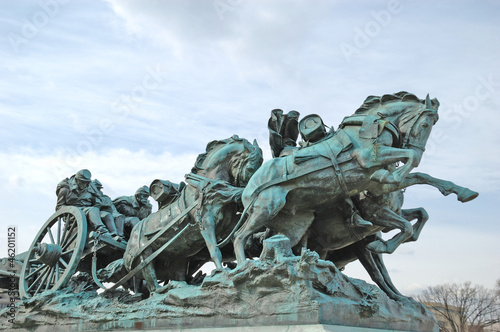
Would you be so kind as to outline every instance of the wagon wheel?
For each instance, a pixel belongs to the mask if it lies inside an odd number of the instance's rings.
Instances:
[[[87,224],[85,216],[81,210],[75,207],[67,206],[60,209],[48,219],[36,236],[30,247],[23,265],[20,277],[19,286],[20,294],[22,298],[28,298],[47,290],[57,290],[65,286],[75,272],[80,261],[85,244],[87,235]]]

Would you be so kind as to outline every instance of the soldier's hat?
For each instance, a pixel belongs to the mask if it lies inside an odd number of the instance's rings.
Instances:
[[[86,182],[90,182],[91,180],[91,175],[90,171],[86,169],[82,169],[75,174],[75,178],[80,181]]]
[[[320,116],[316,114],[311,114],[304,117],[299,123],[299,129],[301,136],[304,141],[311,142],[315,142],[325,137],[326,133],[325,126]]]
[[[93,181],[95,185],[98,189],[102,189],[103,187],[102,183],[97,179],[96,179]]]
[[[137,190],[135,193],[136,195],[140,194],[144,194],[149,196],[150,194],[149,188],[147,186],[143,186],[138,189]]]

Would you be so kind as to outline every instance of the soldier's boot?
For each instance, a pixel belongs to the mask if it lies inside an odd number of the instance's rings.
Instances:
[[[100,211],[97,207],[93,207],[87,211],[86,214],[87,220],[89,224],[90,224],[94,231],[99,233],[102,234],[100,235],[109,233],[108,229],[107,228],[103,223],[101,219],[100,212]]]
[[[356,212],[354,212],[351,216],[351,217],[350,221],[348,225],[352,227],[370,227],[374,225],[370,222],[364,219]]]
[[[374,225],[370,222],[362,218],[353,201],[349,198],[348,198],[344,200],[346,207],[350,213],[348,224],[348,226],[353,227],[369,227]]]

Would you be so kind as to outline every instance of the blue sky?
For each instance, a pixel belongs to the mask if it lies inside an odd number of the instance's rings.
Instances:
[[[6,231],[8,225],[18,225],[18,252],[25,251],[39,228],[54,211],[56,184],[82,168],[88,168],[103,183],[105,192],[112,197],[132,194],[139,187],[157,178],[180,181],[209,141],[237,134],[250,140],[257,139],[269,160],[267,122],[271,109],[296,110],[303,115],[319,113],[327,125],[337,127],[343,117],[352,114],[368,95],[378,95],[406,90],[422,98],[428,93],[441,101],[440,120],[435,127],[418,170],[480,191],[480,197],[464,205],[452,197],[442,197],[437,190],[421,186],[407,189],[405,207],[425,207],[431,216],[418,242],[404,245],[393,254],[384,257],[396,285],[407,294],[429,285],[470,280],[490,288],[500,276],[499,224],[500,162],[498,129],[500,98],[500,26],[498,22],[500,3],[495,1],[284,1],[217,0],[213,1],[75,1],[65,0],[11,1],[1,0],[0,5],[0,180],[0,256],[7,256]],[[368,279],[358,263],[347,266],[346,275]]]

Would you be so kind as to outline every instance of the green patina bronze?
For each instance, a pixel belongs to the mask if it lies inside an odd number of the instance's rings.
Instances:
[[[44,317],[44,307],[59,313],[69,326],[76,324],[66,309],[55,309],[59,297],[68,298],[67,284],[75,291],[86,293],[68,301],[70,307],[80,302],[95,303],[97,297],[120,299],[122,312],[137,321],[145,318],[144,310],[162,311],[160,302],[167,306],[169,314],[157,314],[167,320],[178,317],[164,326],[204,325],[202,317],[222,316],[227,320],[218,326],[236,326],[256,315],[265,316],[259,324],[273,324],[273,316],[293,324],[307,322],[383,328],[436,330],[437,325],[424,307],[399,292],[393,283],[382,259],[382,254],[391,254],[403,243],[417,240],[429,217],[424,208],[403,209],[404,188],[421,183],[437,188],[443,195],[456,194],[459,201],[466,202],[476,198],[478,193],[450,182],[412,171],[420,162],[433,126],[438,120],[439,101],[427,97],[423,100],[405,91],[381,96],[369,96],[354,114],[345,118],[336,130],[326,127],[318,114],[309,114],[301,119],[298,111],[272,110],[268,125],[273,158],[264,164],[259,146],[235,135],[227,139],[210,142],[182,184],[156,179],[147,187],[140,187],[134,196],[123,196],[113,200],[102,193],[102,183],[92,179],[89,170],[82,170],[57,185],[57,211],[44,225],[23,257],[24,263],[20,273],[20,289],[26,313]],[[353,260],[359,260],[382,292],[375,295],[372,286],[342,277],[340,270]],[[115,325],[107,328],[98,322],[109,321],[114,305],[108,302],[100,315],[80,309],[77,320],[91,320],[87,327],[109,329],[127,327]],[[261,310],[249,304],[264,296],[276,306]],[[207,262],[214,262],[216,269],[209,278],[196,271]],[[395,229],[400,231],[389,240],[382,239],[381,232]],[[158,202],[159,210],[152,213],[148,198],[150,194]],[[106,289],[105,282],[114,284],[99,296],[95,293],[96,285]],[[299,297],[310,304],[298,308],[291,299]],[[208,305],[215,293],[221,300],[221,307]],[[24,328],[31,324],[25,317],[16,327]],[[146,308],[133,307],[141,298]],[[344,310],[343,319],[335,315],[335,310]],[[132,290],[137,295],[130,295],[119,289]],[[319,310],[311,321],[310,310]],[[391,311],[393,322],[385,315]]]

